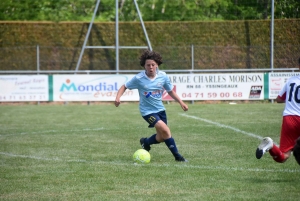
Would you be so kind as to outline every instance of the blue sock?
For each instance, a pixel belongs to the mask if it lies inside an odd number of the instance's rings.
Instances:
[[[171,138],[165,140],[165,143],[166,145],[172,153],[175,158],[181,157],[181,156],[178,152],[178,150],[176,146],[175,140],[171,137]]]
[[[147,144],[148,143],[149,145],[161,143],[157,141],[156,138],[156,134],[153,134],[153,135],[145,140]]]

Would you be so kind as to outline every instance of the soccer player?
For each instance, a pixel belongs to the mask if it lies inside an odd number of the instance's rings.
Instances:
[[[186,111],[188,110],[188,106],[183,102],[173,89],[173,86],[165,72],[158,70],[158,66],[163,63],[162,58],[160,54],[154,51],[146,50],[140,57],[140,65],[144,67],[145,71],[141,72],[136,75],[130,80],[120,87],[117,94],[115,101],[115,105],[117,108],[120,104],[120,97],[122,96],[126,89],[138,89],[140,99],[139,106],[140,112],[145,121],[149,123],[149,128],[155,127],[156,131],[156,134],[154,134],[148,138],[141,138],[140,143],[143,149],[150,151],[151,148],[150,145],[159,143],[164,142],[174,156],[176,161],[183,162],[187,162],[187,160],[179,153],[174,139],[171,134],[170,130],[167,124],[167,117],[164,106],[162,100],[162,96],[165,89],[171,97],[178,102],[183,110]]]
[[[262,142],[258,147],[256,151],[256,158],[259,159],[268,151],[275,161],[279,163],[284,163],[290,156],[295,146],[295,152],[294,155],[296,160],[300,165],[299,147],[296,146],[297,145],[296,141],[300,136],[300,75],[297,76],[294,76],[288,79],[284,86],[279,93],[276,99],[276,103],[285,103],[285,108],[283,112],[283,117],[280,138],[280,143],[279,147],[275,145],[270,137],[263,138]],[[300,57],[298,61],[299,67],[300,71]]]

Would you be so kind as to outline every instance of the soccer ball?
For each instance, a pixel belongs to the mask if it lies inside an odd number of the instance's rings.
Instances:
[[[133,160],[138,163],[142,163],[146,164],[150,162],[151,157],[149,152],[143,149],[138,149],[133,155]]]

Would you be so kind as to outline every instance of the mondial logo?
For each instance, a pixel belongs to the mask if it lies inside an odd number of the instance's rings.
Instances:
[[[116,82],[113,84],[108,84],[105,82],[101,82],[95,85],[87,84],[86,85],[82,84],[81,84],[77,86],[68,79],[67,78],[66,83],[67,84],[63,83],[60,89],[60,92],[69,91],[79,92],[100,91],[117,91],[118,89],[117,82]]]

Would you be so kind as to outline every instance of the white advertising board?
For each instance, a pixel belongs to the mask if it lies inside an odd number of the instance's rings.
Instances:
[[[118,74],[120,75],[53,75],[53,100],[56,101],[114,101],[118,90],[123,84],[135,75],[124,75]],[[123,95],[121,100],[126,101],[135,101],[139,100],[138,90],[127,90]]]
[[[279,93],[279,92],[283,87],[287,80],[291,77],[295,76],[299,76],[300,74],[300,72],[287,73],[283,72],[278,72],[276,73],[269,73],[269,99],[276,99]]]
[[[47,75],[12,75],[2,76],[1,74],[0,79],[0,102],[10,102],[33,101],[48,101],[49,99],[49,95],[48,97],[49,92],[48,77]]]
[[[263,73],[243,73],[239,74],[168,74],[176,92],[182,100],[260,100],[264,99],[263,87],[264,85],[264,77]],[[118,90],[123,84],[135,75],[53,75],[53,101],[114,101]],[[138,91],[136,90],[126,90],[120,101],[139,101]],[[173,100],[166,92],[163,95],[163,100]]]
[[[170,74],[168,75],[171,81],[176,88],[176,92],[182,100],[260,100],[264,99],[264,73],[251,73],[229,74],[224,73],[222,74]]]

